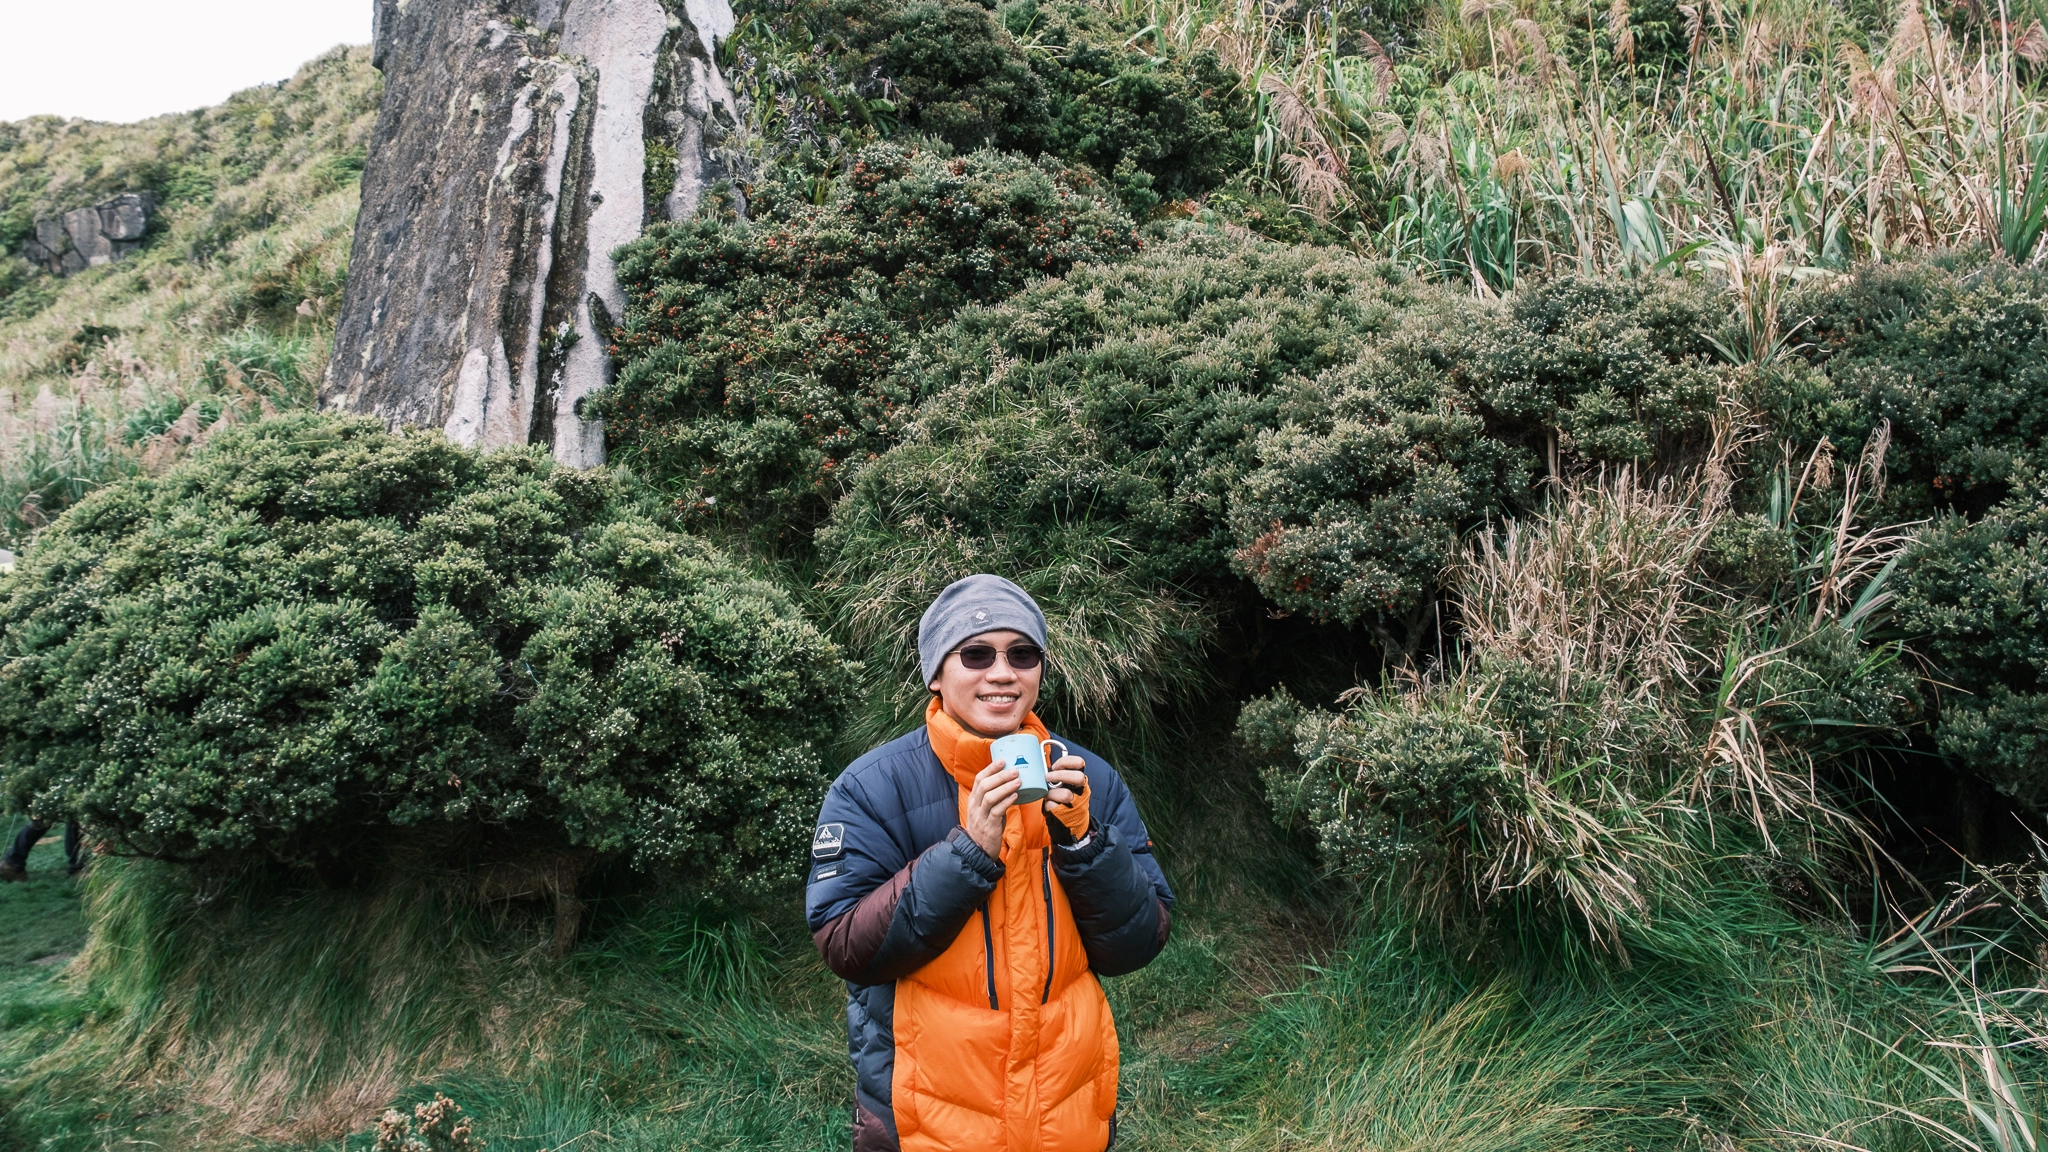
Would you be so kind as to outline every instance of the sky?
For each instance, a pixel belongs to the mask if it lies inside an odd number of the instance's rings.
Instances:
[[[302,63],[339,44],[367,44],[371,36],[372,0],[0,0],[0,23],[7,46],[0,60],[0,122],[46,114],[125,123],[216,104],[237,90],[290,78]]]

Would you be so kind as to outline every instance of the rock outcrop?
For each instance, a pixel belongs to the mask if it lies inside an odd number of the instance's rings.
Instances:
[[[374,57],[387,85],[363,180],[363,199],[334,349],[322,390],[322,405],[376,415],[392,426],[438,427],[459,443],[483,446],[544,443],[566,464],[591,467],[604,460],[603,427],[580,416],[579,401],[608,382],[607,328],[625,308],[609,253],[655,220],[693,213],[703,185],[733,173],[737,115],[714,53],[734,22],[725,0],[378,0]]]
[[[27,260],[57,274],[68,275],[122,259],[139,248],[158,207],[158,199],[153,192],[125,193],[102,203],[34,222],[34,235],[25,242],[21,253]]]

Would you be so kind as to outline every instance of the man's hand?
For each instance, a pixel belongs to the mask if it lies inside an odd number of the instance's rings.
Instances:
[[[1070,834],[1069,844],[1087,836],[1090,820],[1085,763],[1079,756],[1069,755],[1054,763],[1047,774],[1050,789],[1045,802],[1045,810],[1049,819],[1056,819]]]
[[[1019,773],[999,762],[993,762],[976,775],[968,800],[966,830],[970,836],[990,857],[999,859],[1006,816],[1021,785]]]

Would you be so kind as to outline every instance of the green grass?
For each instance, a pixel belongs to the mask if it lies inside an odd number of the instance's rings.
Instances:
[[[1817,1148],[1829,1140],[1872,1149],[1934,1148],[1916,1126],[1887,1114],[1887,1106],[1924,1105],[1925,1086],[1912,1069],[1858,1031],[1886,1034],[1924,1011],[1906,991],[1869,980],[1875,971],[1841,940],[1797,929],[1782,947],[1756,947],[1710,969],[1658,960],[1589,980],[1570,979],[1548,963],[1459,963],[1426,943],[1413,924],[1384,911],[1365,914],[1344,949],[1291,988],[1216,1030],[1208,1049],[1140,1044],[1124,1085],[1134,1102],[1136,1148],[1520,1149]]]
[[[68,876],[59,827],[32,850],[28,863],[29,879],[24,883],[0,885],[0,922],[7,926],[0,938],[0,1067],[10,1081],[59,1048],[90,1020],[89,1001],[77,982],[77,959],[88,941],[88,926],[81,901],[85,880]],[[88,1089],[70,1095],[59,1109],[40,1109],[34,1123],[66,1127],[96,1126],[103,1091]],[[35,1147],[11,1110],[0,1118],[0,1147]],[[4,821],[8,844],[22,824],[20,816]]]
[[[83,1152],[147,1141],[162,1149],[370,1149],[378,1112],[444,1092],[461,1102],[499,1152],[598,1146],[630,1152],[670,1148],[823,1149],[843,1147],[852,1076],[844,1058],[840,984],[823,970],[792,905],[739,910],[693,902],[681,890],[619,876],[603,881],[583,943],[565,966],[547,957],[548,911],[539,905],[477,906],[418,883],[340,890],[266,873],[211,879],[139,862],[100,860],[88,889],[98,934],[82,952],[86,911],[52,844],[37,851],[35,881],[0,889],[0,914],[21,927],[0,962],[0,1146]],[[1239,890],[1184,904],[1171,948],[1147,971],[1107,982],[1124,1048],[1125,1149],[1367,1149],[1457,1152],[1571,1149],[1927,1149],[1945,1147],[1902,1112],[1960,1120],[1926,1076],[1886,1046],[1928,1062],[1924,1036],[1968,1034],[1940,980],[1888,974],[1847,929],[1797,921],[1756,881],[1734,876],[1687,908],[1661,911],[1656,933],[1630,941],[1632,964],[1561,960],[1585,939],[1535,920],[1452,945],[1385,904],[1336,898],[1289,901]],[[2020,1080],[2039,1083],[2038,1057],[2011,1053]],[[65,973],[34,961],[55,951],[79,952]]]
[[[57,827],[32,851],[29,861],[30,879],[23,883],[0,886],[0,918],[8,927],[0,942],[0,1019],[10,1029],[53,1018],[62,1019],[70,997],[63,989],[59,978],[86,943],[87,929],[80,905],[81,881],[68,876],[61,842],[62,830]],[[23,822],[18,816],[5,825],[8,844]]]

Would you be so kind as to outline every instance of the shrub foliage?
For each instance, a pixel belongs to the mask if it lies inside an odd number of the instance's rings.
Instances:
[[[1825,386],[1788,391],[1784,403],[1786,432],[1812,440],[1826,435],[1841,444],[1860,445],[1882,424],[1890,428],[1891,513],[1903,519],[1951,509],[1975,518],[2006,497],[2020,464],[2042,465],[2038,447],[2048,440],[2048,273],[1980,259],[1878,265],[1795,297],[1790,311],[1812,321],[1800,332],[1808,357],[1826,373]]]
[[[1706,336],[1726,315],[1707,293],[1675,283],[1618,286],[1565,278],[1504,304],[1471,300],[1345,253],[1192,234],[1118,266],[1082,266],[989,307],[971,308],[906,354],[896,376],[925,398],[901,443],[855,474],[819,541],[861,647],[877,667],[908,667],[915,614],[946,581],[980,566],[1026,574],[1050,598],[1089,603],[1063,647],[1084,708],[1171,699],[1202,682],[1200,652],[1246,610],[1292,614],[1370,638],[1383,662],[1408,660],[1433,633],[1440,576],[1465,532],[1528,504],[1545,469],[1583,470],[1703,451],[1717,396],[1731,384],[1733,369],[1709,362]]]
[[[1793,504],[1774,527],[1794,543],[1801,561],[1771,588],[1728,588],[1710,577],[1708,559],[1728,511],[1726,482],[1715,463],[1693,484],[1649,486],[1627,471],[1600,484],[1561,490],[1546,511],[1476,538],[1459,553],[1451,588],[1464,629],[1456,659],[1424,676],[1362,693],[1342,712],[1303,711],[1283,694],[1246,708],[1239,735],[1267,764],[1268,789],[1280,811],[1312,826],[1331,865],[1358,882],[1397,885],[1441,917],[1525,898],[1565,910],[1607,938],[1647,916],[1658,897],[1701,880],[1707,843],[1808,860],[1850,829],[1817,769],[1851,755],[1908,720],[1915,693],[1896,642],[1873,643],[1876,605],[1904,536],[1846,528],[1857,506],[1855,481],[1837,495],[1851,515],[1802,527]]]
[[[2037,472],[2020,474],[2014,493],[1975,523],[1954,515],[1941,518],[1920,537],[1905,563],[1900,616],[1917,647],[1933,661],[1948,689],[1942,693],[1937,735],[1942,751],[2036,812],[2048,807],[2048,486]]]
[[[1472,894],[1546,889],[1603,931],[1642,911],[1688,855],[1685,811],[1744,813],[1761,845],[1831,843],[1842,795],[1805,769],[1854,762],[1881,733],[1936,714],[1942,751],[2032,807],[2048,802],[2037,742],[2040,679],[2030,602],[2036,517],[2025,497],[1998,503],[2029,471],[2039,432],[2039,276],[1967,259],[1877,269],[1781,293],[1773,320],[1750,295],[1676,278],[1555,277],[1490,301],[1414,281],[1390,267],[1326,248],[1226,239],[1191,223],[1142,253],[1077,253],[1068,270],[957,296],[897,340],[877,379],[896,405],[889,428],[844,463],[816,556],[850,642],[888,681],[869,734],[906,722],[922,696],[909,674],[915,616],[944,583],[973,570],[1009,572],[1052,606],[1058,699],[1084,718],[1143,717],[1287,674],[1253,667],[1270,617],[1305,622],[1285,660],[1316,652],[1379,685],[1347,710],[1246,722],[1292,733],[1271,784],[1280,807],[1316,827],[1332,861],[1362,877],[1395,862]],[[1638,553],[1593,556],[1529,578],[1553,591],[1600,582],[1610,561],[1662,573],[1675,600],[1587,601],[1587,613],[1666,610],[1673,632],[1639,639],[1671,660],[1661,669],[1470,647],[1491,601],[1469,590],[1475,546],[1517,523],[1524,541],[1564,529],[1546,510],[1562,491],[1602,492],[1600,474],[1650,486],[1713,465],[1714,505],[1638,507],[1610,527]],[[1963,688],[1923,715],[1895,644],[1903,636]],[[1895,584],[1864,561],[1900,551],[1890,524],[1950,508]],[[1390,690],[1385,675],[1418,663],[1437,667],[1431,688]],[[1868,604],[1841,601],[1846,563],[1871,590]],[[1713,726],[1735,714],[1749,727],[1740,741]],[[1596,524],[1604,496],[1574,504]]]
[[[757,220],[710,217],[656,228],[621,254],[620,275],[631,304],[614,346],[625,365],[601,405],[613,442],[635,466],[684,488],[685,508],[718,509],[779,534],[802,529],[821,516],[846,464],[862,462],[893,444],[921,395],[920,382],[892,371],[919,332],[940,325],[964,304],[1006,297],[1037,275],[1061,275],[1080,261],[1112,258],[1136,251],[1139,241],[1129,219],[1099,195],[1087,173],[984,151],[958,160],[879,144],[862,152],[826,206],[788,201],[756,203]]]
[[[126,851],[183,860],[253,853],[302,862],[376,845],[400,829],[453,849],[582,847],[724,876],[776,877],[795,855],[824,772],[815,743],[830,737],[844,704],[848,672],[833,645],[799,617],[784,594],[640,513],[609,476],[558,468],[537,452],[469,453],[433,435],[390,436],[370,421],[296,416],[223,432],[204,452],[158,479],[129,480],[89,497],[48,530],[5,590],[0,691],[0,766],[10,800],[35,812],[82,816]]]
[[[1198,196],[1227,182],[1251,163],[1252,98],[1213,50],[1161,54],[1145,42],[1146,20],[1119,17],[1089,3],[1018,0],[995,9],[971,0],[918,0],[904,5],[875,0],[773,0],[754,8],[737,31],[761,133],[784,152],[770,178],[812,187],[832,179],[845,157],[893,132],[920,134],[962,154],[989,147],[1090,166],[1133,214],[1143,218],[1164,200]]]
[[[1290,402],[1314,405],[1309,381],[1358,355],[1395,307],[1417,303],[1413,286],[1384,278],[1372,264],[1330,250],[1294,250],[1196,238],[1119,265],[1080,267],[1061,280],[1035,284],[999,306],[971,309],[923,344],[901,373],[927,395],[902,443],[857,473],[819,542],[859,647],[881,668],[912,670],[916,616],[946,582],[978,569],[1007,572],[1055,607],[1059,671],[1068,704],[1101,716],[1171,700],[1204,683],[1204,647],[1218,635],[1215,607],[1234,593],[1228,508],[1234,489],[1255,462],[1258,434],[1278,423]]]

